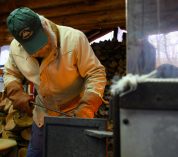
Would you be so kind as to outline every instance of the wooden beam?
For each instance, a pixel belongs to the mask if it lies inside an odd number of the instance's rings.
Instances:
[[[126,22],[125,11],[125,0],[84,0],[86,1],[80,0],[67,0],[63,1],[55,0],[24,0],[26,1],[18,0],[8,0],[7,2],[0,6],[0,19],[1,17],[0,26],[0,45],[9,44],[12,39],[12,37],[9,32],[6,25],[6,19],[10,12],[17,7],[26,6],[32,9],[38,13],[43,15],[54,22],[60,25],[64,25],[73,27],[78,29],[84,32],[91,32],[91,30],[95,29],[99,31],[98,35],[100,35],[100,31],[104,32],[115,28],[119,26],[123,29],[125,29]],[[97,34],[94,35],[90,34],[89,38],[95,38]]]
[[[58,6],[70,4],[72,3],[74,5],[78,3],[85,3],[85,1],[87,2],[87,1],[91,1],[89,0],[82,1],[84,0],[19,0],[17,4],[19,6],[26,6],[33,9],[46,7],[47,8],[54,6]]]
[[[97,27],[99,24],[101,28],[104,27],[105,23],[109,24],[110,23],[115,23],[119,25],[119,21],[125,21],[125,14],[123,12],[117,11],[111,11],[113,12],[106,11],[103,11],[95,13],[90,13],[90,16],[87,15],[89,14],[84,14],[72,15],[60,17],[53,18],[49,18],[53,21],[58,24],[69,26],[79,26],[79,27],[83,25],[83,26],[92,25],[96,25],[97,23]]]
[[[63,0],[65,1],[57,0],[19,0],[13,1],[15,0],[10,0],[8,1],[2,5],[0,5],[0,14],[6,13],[10,13],[12,11],[16,8],[20,7],[24,7],[25,6],[31,8],[31,9],[42,8],[44,7],[49,8],[53,6],[61,5],[65,5],[68,4],[72,2],[74,4],[84,1],[82,0]]]
[[[125,13],[121,12],[123,11],[118,11],[114,10],[111,12],[106,10],[103,11],[93,12],[89,14],[81,14],[64,16],[54,17],[49,18],[49,19],[58,24],[74,27],[76,27],[80,29],[94,29],[97,27],[106,28],[110,25],[114,24],[113,27],[113,28],[117,26],[115,25],[122,27],[125,25]],[[7,27],[5,22],[4,20],[4,24],[2,23],[0,27],[0,31],[1,33],[6,32],[8,32]],[[94,28],[90,28],[93,26],[94,26]]]
[[[90,4],[82,3],[80,3],[76,5],[71,2],[71,4],[65,5],[61,7],[62,3],[61,4],[54,7],[50,7],[44,8],[38,7],[40,8],[35,9],[36,12],[47,17],[47,18],[59,16],[69,15],[74,14],[72,15],[79,14],[87,13],[89,14],[91,12],[95,12],[105,10],[109,11],[110,9],[111,13],[113,10],[125,10],[125,3],[119,1],[113,0],[107,1],[109,0],[98,0]],[[0,14],[1,15],[1,19],[5,19],[8,15],[10,12],[10,10],[6,8],[5,10],[3,6],[2,10],[1,9],[1,8],[2,6],[0,6],[0,10],[1,10]],[[54,3],[53,1],[50,3]],[[4,12],[3,13],[3,8],[4,10]],[[25,2],[27,1],[22,1]],[[18,5],[17,3],[16,5]]]
[[[57,17],[70,15],[85,14],[89,14],[95,12],[105,11],[109,11],[111,12],[115,10],[125,10],[125,4],[121,4],[119,1],[113,0],[110,1],[106,0],[105,1],[101,0],[97,0],[94,4],[90,5],[86,5],[85,3],[79,3],[78,5],[74,5],[72,4],[61,7],[59,6],[51,8],[51,12],[49,9],[37,9],[36,11],[40,14],[46,16],[48,18],[53,17]]]
[[[16,1],[16,6],[18,7],[22,6],[26,6],[33,9],[46,8],[60,6],[62,7],[67,5],[71,5],[75,8],[78,4],[82,4],[88,6],[92,6],[97,5],[98,1],[100,1],[104,3],[111,3],[115,1],[116,3],[116,1],[120,4],[125,4],[125,0],[62,0],[64,1],[60,0],[27,0],[21,1],[23,0],[20,0]]]
[[[8,1],[2,5],[0,5],[0,15],[5,14],[8,16],[8,14],[16,8],[24,6],[28,7],[32,9],[40,14],[45,15],[51,17],[51,16],[68,14],[68,13],[86,12],[98,9],[100,9],[100,7],[104,9],[109,9],[110,6],[118,6],[118,9],[125,7],[125,1],[123,0],[96,0],[98,1],[92,0],[84,0],[86,1],[80,0],[67,0],[63,1],[55,0],[27,0],[23,1],[21,0],[15,1],[11,0],[9,1]],[[50,10],[51,8],[51,12]]]

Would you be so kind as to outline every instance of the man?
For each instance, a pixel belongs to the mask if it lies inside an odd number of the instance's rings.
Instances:
[[[28,94],[24,93],[22,83],[23,79],[26,79],[34,83],[36,89],[38,94],[36,97],[35,103],[44,107],[35,106],[33,110],[33,117],[34,123],[32,126],[32,137],[28,148],[27,157],[42,157],[43,137],[42,133],[44,121],[44,116],[60,116],[61,114],[51,111],[51,109],[59,111],[72,116],[84,118],[93,118],[94,114],[102,103],[102,98],[106,81],[105,70],[96,57],[90,46],[88,41],[84,34],[78,30],[69,27],[61,26],[55,24],[49,20],[26,7],[21,8],[18,8],[11,12],[7,19],[7,25],[10,32],[15,38],[11,43],[10,48],[10,53],[9,58],[5,66],[4,82],[5,86],[5,90],[9,99],[13,101],[14,108],[18,109],[31,115],[30,98]]]

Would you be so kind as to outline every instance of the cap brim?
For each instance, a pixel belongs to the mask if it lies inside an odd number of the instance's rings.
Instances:
[[[48,38],[47,36],[43,30],[44,29],[40,29],[37,31],[36,32],[30,40],[29,38],[29,40],[22,43],[21,41],[21,43],[25,50],[31,55],[35,53],[44,46],[46,46],[44,45],[48,42]]]

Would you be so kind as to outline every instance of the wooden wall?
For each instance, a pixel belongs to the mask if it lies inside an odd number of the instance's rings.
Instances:
[[[7,29],[6,23],[6,19],[11,11],[16,8],[24,6],[28,7],[41,14],[58,24],[69,26],[79,29],[85,33],[90,40],[102,35],[112,30],[117,27],[122,27],[120,28],[125,29],[125,0],[63,0],[65,1],[59,0],[0,0],[0,46],[5,44],[9,44],[12,39],[12,37],[9,33]]]

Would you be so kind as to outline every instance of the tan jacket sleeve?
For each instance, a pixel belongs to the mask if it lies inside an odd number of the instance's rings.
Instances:
[[[93,92],[97,94],[101,97],[103,96],[104,91],[106,83],[106,75],[104,66],[103,66],[95,55],[85,35],[81,32],[75,49],[76,58],[77,62],[77,67],[81,76],[85,79],[85,92]]]
[[[5,64],[4,77],[3,75],[4,83],[5,88],[9,83],[13,81],[17,81],[17,82],[21,83],[24,78],[23,76],[16,65],[15,60],[14,62],[12,51],[12,47],[10,47],[10,51],[8,59],[6,63]]]

